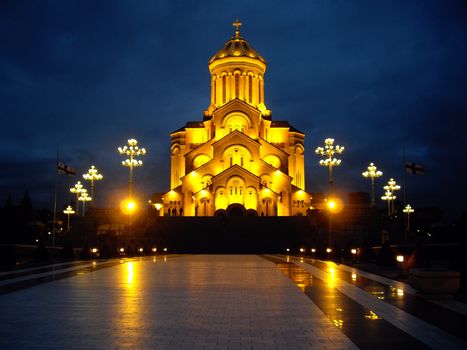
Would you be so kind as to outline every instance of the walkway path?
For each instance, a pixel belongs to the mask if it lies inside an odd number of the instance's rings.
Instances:
[[[458,329],[465,329],[465,315],[419,299],[410,287],[347,267],[314,260],[302,260],[278,256],[230,255],[197,255],[169,256],[153,258],[103,261],[57,266],[28,271],[13,275],[4,274],[0,280],[0,349],[295,349],[387,349],[466,348],[465,335]],[[419,311],[426,308],[431,312],[439,312],[438,320]],[[453,318],[445,324],[439,321],[444,317]]]
[[[115,266],[36,286],[0,296],[0,349],[42,348],[47,349],[112,349],[116,348],[181,349],[356,349],[353,343],[285,276],[270,262],[257,256],[186,256],[163,259],[127,262]]]

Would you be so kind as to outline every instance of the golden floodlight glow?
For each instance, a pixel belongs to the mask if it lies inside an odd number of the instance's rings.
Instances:
[[[163,206],[161,203],[156,203],[154,206],[156,209],[157,210],[159,211]]]
[[[137,204],[135,200],[129,198],[124,200],[123,200],[120,205],[120,208],[123,213],[127,215],[130,215],[134,213],[137,209]]]
[[[339,198],[329,198],[326,203],[328,210],[332,213],[340,213],[343,209],[343,201]]]

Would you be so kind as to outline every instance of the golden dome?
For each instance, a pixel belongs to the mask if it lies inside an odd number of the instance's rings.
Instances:
[[[228,57],[246,57],[259,60],[264,63],[266,63],[265,59],[255,50],[251,46],[240,34],[238,27],[242,24],[238,20],[233,24],[236,28],[235,35],[231,37],[229,41],[225,43],[224,47],[220,50],[209,60],[208,64],[212,64],[211,63],[216,60],[221,59]]]

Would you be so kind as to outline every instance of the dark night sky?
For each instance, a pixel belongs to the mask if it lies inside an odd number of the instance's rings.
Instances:
[[[268,61],[265,98],[274,120],[287,120],[306,133],[306,174],[308,191],[317,192],[327,190],[327,171],[318,165],[314,150],[327,137],[332,137],[347,149],[335,174],[336,188],[343,192],[369,190],[369,182],[359,175],[372,160],[384,171],[384,177],[377,184],[379,198],[382,184],[393,176],[400,184],[404,183],[403,148],[409,160],[423,165],[427,170],[426,176],[408,177],[408,200],[416,207],[433,205],[443,207],[449,219],[466,210],[467,192],[465,188],[467,137],[467,3],[461,0],[435,1],[270,1],[14,1],[2,0],[0,5],[0,113],[2,124],[0,135],[0,206],[10,192],[17,203],[28,189],[36,207],[53,206],[55,150],[60,149],[60,159],[83,173],[94,163],[106,177],[97,187],[97,204],[103,206],[116,201],[126,190],[128,171],[119,165],[122,158],[115,151],[132,136],[148,149],[144,167],[136,170],[136,189],[146,201],[152,192],[167,191],[169,184],[169,134],[189,120],[201,120],[203,110],[208,106],[210,94],[208,60],[233,34],[232,22],[237,16],[244,24],[240,32]],[[72,198],[67,191],[79,178],[60,177],[59,205]]]

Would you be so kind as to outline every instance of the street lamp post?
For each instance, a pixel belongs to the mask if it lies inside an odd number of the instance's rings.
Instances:
[[[79,217],[79,199],[80,195],[83,190],[83,186],[79,180],[74,186],[75,187],[70,188],[70,192],[76,195],[76,212],[78,215]]]
[[[325,139],[325,143],[324,147],[316,147],[315,153],[326,158],[320,160],[319,165],[328,167],[329,171],[329,182],[330,188],[329,190],[331,195],[333,192],[333,175],[332,171],[333,167],[340,165],[341,161],[333,156],[337,154],[342,154],[344,150],[344,147],[338,145],[334,145],[334,139],[330,138]]]
[[[372,179],[371,180],[371,206],[374,207],[375,205],[374,183],[375,178],[381,177],[383,174],[383,172],[378,170],[374,163],[369,163],[371,164],[367,167],[367,171],[363,172],[362,175],[363,177]]]
[[[407,243],[407,236],[409,231],[410,233],[410,215],[415,211],[411,206],[410,204],[407,204],[403,211],[406,215],[407,217],[407,221],[405,233],[405,243]]]
[[[143,166],[143,162],[135,158],[146,154],[145,148],[139,148],[137,139],[128,139],[128,146],[120,147],[119,146],[118,151],[121,155],[125,155],[129,157],[122,162],[122,166],[129,167],[129,196],[131,200],[133,193],[133,167]]]
[[[390,216],[392,213],[393,215],[395,210],[394,205],[394,201],[396,198],[396,196],[392,194],[394,194],[394,192],[400,190],[401,187],[399,186],[393,178],[391,178],[388,182],[386,186],[383,187],[384,190],[388,192],[388,191],[391,192],[393,198],[389,201],[392,203],[392,207],[390,209]]]
[[[87,192],[87,190],[83,189],[81,192],[80,196],[79,196],[78,200],[83,202],[83,208],[82,206],[83,213],[83,217],[85,213],[85,203],[89,201],[92,201],[92,197],[89,196]]]
[[[75,212],[69,204],[65,210],[63,210],[63,213],[67,215],[67,232],[71,231],[70,230],[70,215],[75,214]]]
[[[94,165],[93,164],[86,174],[83,174],[83,179],[91,182],[91,196],[92,200],[91,205],[94,206],[94,181],[99,181],[103,179],[103,175],[98,173],[97,167],[96,169]]]
[[[381,199],[387,201],[388,203],[388,217],[392,216],[391,215],[391,201],[395,200],[396,198],[396,196],[390,191],[386,191],[384,196],[381,197]]]

